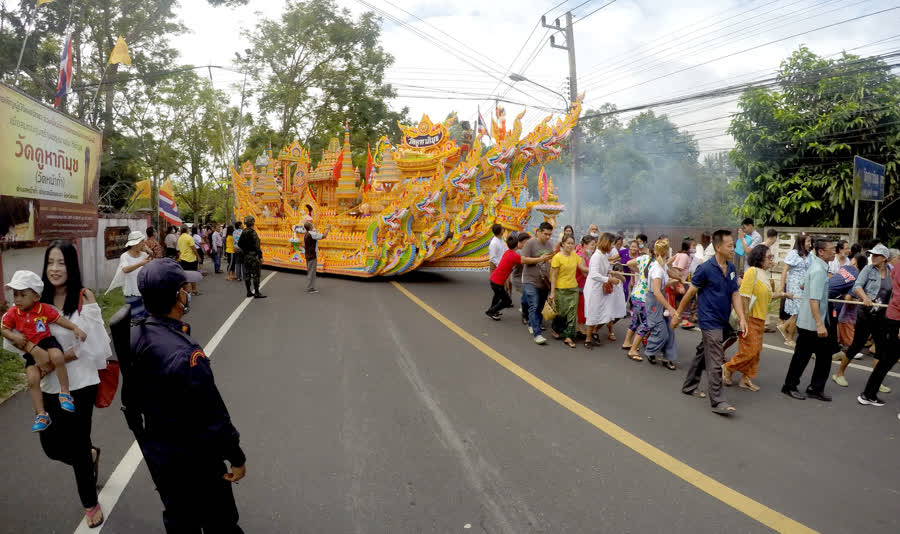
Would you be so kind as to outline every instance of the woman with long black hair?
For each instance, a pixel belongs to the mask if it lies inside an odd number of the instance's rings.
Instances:
[[[74,471],[77,488],[88,526],[93,528],[103,523],[103,514],[97,500],[97,486],[100,449],[93,446],[91,439],[92,413],[100,380],[98,370],[106,367],[106,360],[111,354],[109,338],[106,332],[100,309],[92,292],[82,285],[77,251],[70,241],[52,241],[46,250],[42,272],[44,288],[40,301],[54,306],[88,335],[87,340],[76,347],[73,333],[54,324],[50,325],[51,332],[64,348],[70,391],[79,410],[65,413],[57,403],[50,402],[59,392],[59,384],[55,373],[46,374],[41,381],[41,387],[53,424],[39,434],[41,445],[48,458],[70,465]]]

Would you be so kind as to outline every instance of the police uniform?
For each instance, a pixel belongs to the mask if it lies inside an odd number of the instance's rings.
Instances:
[[[131,331],[131,353],[122,367],[123,377],[122,401],[129,426],[134,432],[164,506],[163,518],[167,533],[241,533],[231,483],[222,477],[227,471],[225,460],[235,467],[244,466],[246,459],[239,443],[239,434],[233,425],[213,378],[210,363],[202,348],[190,335],[190,326],[178,320],[154,315],[136,324]],[[146,299],[151,292],[177,292],[186,280],[182,268],[170,259],[151,261],[139,274],[139,288]]]
[[[260,282],[262,253],[260,239],[254,226],[247,226],[242,232],[238,244],[244,256],[244,280],[247,291],[247,297],[254,296],[251,287],[255,290],[255,296],[261,296],[259,288]],[[254,219],[249,216],[245,218],[245,224],[253,225]]]

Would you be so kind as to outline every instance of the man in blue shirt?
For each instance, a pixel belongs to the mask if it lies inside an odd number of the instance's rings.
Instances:
[[[697,390],[703,370],[707,370],[709,400],[714,412],[721,415],[731,415],[736,409],[728,403],[724,395],[722,373],[725,340],[730,337],[732,329],[728,323],[732,307],[739,317],[741,331],[747,332],[747,324],[740,295],[735,267],[730,260],[734,258],[734,240],[729,230],[716,230],[711,238],[716,254],[696,268],[691,280],[691,285],[671,320],[674,329],[677,325],[683,312],[695,295],[698,295],[698,321],[702,336],[703,351],[699,349],[689,368],[682,390],[685,394],[692,394]]]
[[[828,304],[829,288],[827,272],[829,262],[833,260],[835,255],[835,243],[825,239],[816,239],[814,246],[814,254],[804,280],[800,309],[797,318],[798,335],[795,348],[782,389],[783,393],[797,400],[805,400],[808,396],[824,401],[831,401],[831,397],[823,391],[830,371],[833,348],[828,338],[827,322],[831,320],[828,315]],[[802,375],[813,353],[817,356],[811,380],[805,395],[797,390]]]

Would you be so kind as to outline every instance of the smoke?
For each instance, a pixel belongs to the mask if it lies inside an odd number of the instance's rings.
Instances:
[[[579,209],[577,231],[593,223],[608,229],[644,224],[708,226],[725,225],[734,222],[734,209],[743,202],[742,194],[731,185],[738,174],[725,153],[710,154],[702,158],[692,134],[678,129],[666,116],[657,116],[651,111],[636,116],[624,125],[610,119],[595,119],[582,123],[582,141],[579,146],[579,167],[576,179],[576,190]],[[571,201],[570,153],[547,167],[559,189],[560,202],[567,204],[567,211],[560,216],[559,224],[571,223]]]

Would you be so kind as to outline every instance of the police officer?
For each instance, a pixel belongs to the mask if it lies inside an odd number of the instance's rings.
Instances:
[[[131,330],[131,354],[121,359],[123,376],[122,400],[127,422],[137,439],[164,506],[163,519],[167,533],[241,533],[231,485],[244,477],[246,459],[239,443],[239,434],[233,425],[213,378],[209,360],[198,343],[190,335],[190,326],[180,320],[189,310],[191,297],[184,270],[172,259],[156,259],[144,266],[138,277],[138,286],[150,317],[137,323]],[[232,466],[229,472],[225,460]]]
[[[244,256],[244,279],[247,292],[247,297],[266,298],[266,296],[260,293],[260,263],[262,259],[262,255],[260,239],[255,229],[255,218],[249,215],[244,218],[245,228],[241,234],[238,245]],[[251,282],[255,291],[251,292]]]

